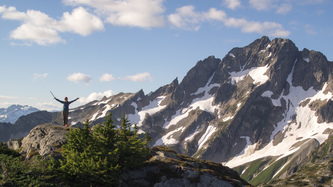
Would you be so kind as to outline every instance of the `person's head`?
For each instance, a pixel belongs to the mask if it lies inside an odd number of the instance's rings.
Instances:
[[[66,100],[64,101],[68,101],[68,98],[67,97],[63,98]]]

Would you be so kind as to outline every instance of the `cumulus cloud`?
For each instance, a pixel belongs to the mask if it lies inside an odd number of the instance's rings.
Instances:
[[[230,9],[234,9],[233,10],[240,6],[241,4],[240,0],[224,0],[224,4]]]
[[[242,32],[247,33],[257,33],[274,37],[286,37],[290,35],[289,31],[285,30],[281,24],[273,22],[265,22],[249,21],[245,19],[241,19],[230,17],[223,11],[212,8],[205,12],[196,12],[194,6],[187,6],[177,9],[175,14],[171,14],[168,18],[170,23],[179,28],[183,29],[187,29],[198,30],[201,24],[205,21],[218,21],[223,23],[226,27],[240,28]]]
[[[292,10],[292,5],[289,3],[284,3],[280,4],[281,2],[282,1],[266,0],[250,0],[249,2],[252,7],[257,10],[262,11],[267,11],[273,9],[275,9],[277,14],[286,14]]]
[[[145,72],[144,73],[134,74],[136,75],[131,75],[121,78],[118,79],[125,80],[129,80],[135,82],[143,82],[149,80],[147,81],[152,81],[153,79],[151,75],[149,73]]]
[[[81,73],[75,73],[70,75],[67,77],[67,81],[68,80],[72,82],[77,82],[75,83],[83,82],[87,84],[88,85],[91,81],[92,80],[91,76]]]
[[[115,94],[114,93],[112,90],[107,90],[109,91],[101,92],[95,92],[90,94],[89,96],[85,97],[80,97],[80,99],[78,100],[81,104],[85,104],[95,100],[101,100],[105,95],[105,97],[109,97]]]
[[[34,73],[34,80],[43,79],[47,78],[48,74],[49,73],[40,74]]]
[[[252,7],[258,10],[267,10],[271,8],[272,8],[273,4],[273,0],[250,0],[249,2]]]
[[[291,11],[292,7],[292,5],[290,4],[283,4],[277,8],[276,13],[281,14],[285,14]]]
[[[176,13],[168,15],[168,19],[170,23],[177,27],[185,29],[197,30],[200,28],[199,24],[202,20],[201,14],[194,11],[194,6],[184,6],[182,7],[177,9],[176,12]]]
[[[81,7],[76,8],[72,10],[72,13],[66,12],[62,16],[59,21],[50,17],[46,14],[42,12],[34,10],[28,10],[24,12],[17,11],[15,7],[0,6],[0,14],[3,19],[6,19],[20,21],[21,25],[10,33],[10,38],[15,40],[19,40],[36,43],[39,45],[46,45],[60,43],[66,43],[66,41],[60,37],[59,32],[70,32],[86,36],[96,31],[104,30],[104,25],[100,18],[88,12],[85,8]]]
[[[241,28],[241,31],[245,33],[257,33],[274,37],[286,37],[290,35],[290,32],[284,29],[282,25],[274,22],[264,22],[248,21],[244,19],[229,18],[225,21],[225,25],[229,27]]]
[[[108,74],[106,72],[103,76],[102,74],[102,78],[101,76],[99,80],[102,82],[106,82],[113,81],[115,79],[112,74]]]
[[[96,14],[104,17],[107,22],[115,25],[124,26],[129,26],[145,28],[159,27],[164,25],[164,18],[162,14],[166,11],[163,6],[163,0],[108,0],[110,1],[100,0],[89,1],[83,0],[63,0],[67,5],[78,6],[89,6],[95,9]]]
[[[82,7],[78,7],[71,12],[73,13],[65,12],[63,16],[56,27],[59,31],[64,32],[71,32],[79,34],[83,36],[87,36],[96,31],[104,30],[104,26],[103,23],[100,18],[87,12],[87,10]]]

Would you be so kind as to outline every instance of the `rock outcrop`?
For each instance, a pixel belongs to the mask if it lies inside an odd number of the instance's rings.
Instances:
[[[144,186],[151,187],[149,186],[162,187],[190,187],[194,186],[201,187],[234,187],[251,186],[246,181],[239,177],[239,174],[227,167],[221,165],[221,164],[194,158],[181,154],[179,154],[169,148],[158,146],[151,149],[152,158],[146,162],[144,166],[137,169],[124,172],[121,184],[120,186],[126,187],[137,186]]]
[[[69,131],[69,129],[70,128],[59,125],[51,124],[43,124],[37,126],[32,129],[28,135],[24,138],[23,138],[21,146],[19,149],[21,154],[26,155],[26,158],[28,158],[38,154],[44,157],[51,155],[55,157],[61,156],[60,150],[62,145],[66,143],[65,138],[66,140],[65,133]]]
[[[151,153],[152,157],[141,167],[123,172],[120,186],[126,187],[137,186],[175,187],[178,186],[189,187],[193,186],[204,187],[235,187],[250,186],[246,181],[241,178],[238,173],[227,167],[223,166],[219,163],[197,159],[181,154],[179,154],[167,147],[158,146],[151,149]],[[21,146],[16,148],[29,159],[36,155],[40,155],[45,158],[49,155],[61,159],[61,146],[66,143],[65,134],[70,128],[52,124],[43,124],[35,127],[30,132],[22,141]],[[14,148],[18,141],[11,141],[7,143],[12,147],[10,148]]]

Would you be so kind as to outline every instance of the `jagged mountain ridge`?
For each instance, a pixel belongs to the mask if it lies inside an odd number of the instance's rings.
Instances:
[[[236,167],[260,159],[270,159],[263,168],[268,168],[283,158],[285,164],[297,158],[301,159],[305,157],[328,137],[329,132],[333,127],[331,114],[332,108],[332,62],[327,61],[326,57],[319,52],[303,49],[301,52],[291,40],[278,38],[271,41],[268,37],[263,37],[242,48],[234,48],[221,60],[212,56],[198,63],[191,69],[179,84],[177,78],[170,84],[162,87],[149,95],[144,95],[142,90],[122,101],[117,104],[111,100],[122,97],[120,95],[102,100],[97,102],[104,113],[98,112],[93,116],[103,116],[110,109],[117,119],[121,111],[129,116],[129,120],[138,125],[142,131],[149,131],[153,139],[152,145],[165,145],[185,154],[217,162],[222,162],[231,167]],[[270,177],[285,176],[285,174],[281,173]],[[280,172],[284,169],[282,164],[281,169],[274,172]]]
[[[180,83],[177,78],[171,83],[162,87],[147,95],[141,90],[136,93],[121,93],[71,110],[70,119],[73,125],[80,123],[87,119],[93,123],[100,123],[104,120],[107,113],[111,112],[115,121],[124,114],[128,115],[130,121],[137,124],[141,132],[148,131],[152,137],[152,145],[165,145],[174,149],[178,152],[216,162],[222,162],[231,167],[237,167],[248,162],[268,159],[263,168],[269,168],[281,160],[285,163],[290,163],[297,158],[302,159],[326,139],[329,132],[333,127],[331,114],[332,108],[332,62],[327,61],[326,57],[319,52],[303,49],[301,52],[291,40],[278,38],[271,41],[268,37],[263,37],[244,47],[232,49],[222,60],[211,56],[199,62],[191,69]],[[271,178],[278,176],[287,176],[280,172],[285,171],[284,164],[273,172]],[[60,121],[60,114],[55,118],[50,118],[54,122]],[[247,172],[244,166],[240,173]]]
[[[26,115],[40,110],[38,109],[27,105],[21,106],[23,105],[12,105],[6,108],[0,108],[0,122],[15,123],[18,118],[24,115]]]

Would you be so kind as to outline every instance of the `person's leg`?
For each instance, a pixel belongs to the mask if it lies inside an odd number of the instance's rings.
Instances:
[[[63,122],[63,126],[65,126],[65,115],[63,110],[62,112]]]
[[[63,111],[63,119],[64,125],[68,125],[68,113],[70,112],[66,111]]]

